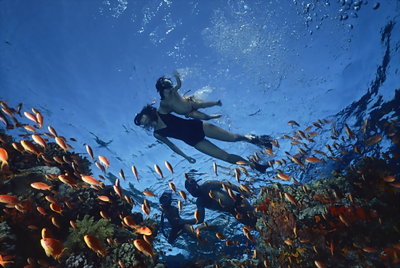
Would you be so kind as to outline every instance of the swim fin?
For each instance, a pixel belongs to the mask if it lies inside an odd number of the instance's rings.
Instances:
[[[271,144],[272,139],[271,136],[267,135],[261,135],[259,136],[255,135],[249,134],[244,136],[248,139],[248,143],[249,142],[260,147],[272,149],[272,142]]]

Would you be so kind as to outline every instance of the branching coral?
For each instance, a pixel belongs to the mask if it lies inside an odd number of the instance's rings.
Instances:
[[[82,220],[77,220],[76,225],[77,223],[77,228],[70,228],[70,233],[65,244],[66,247],[73,250],[80,251],[88,248],[87,247],[84,241],[83,237],[88,234],[95,236],[103,242],[106,238],[112,237],[115,228],[113,224],[111,224],[109,220],[105,219],[100,219],[99,221],[95,222],[93,217],[86,214]]]

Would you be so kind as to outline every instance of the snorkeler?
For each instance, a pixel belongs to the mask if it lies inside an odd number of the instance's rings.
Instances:
[[[200,151],[208,155],[232,164],[236,164],[239,162],[246,164],[260,172],[264,173],[269,166],[246,160],[240,156],[233,154],[229,154],[209,141],[204,137],[207,137],[223,141],[232,142],[244,141],[266,147],[271,146],[270,141],[264,140],[265,144],[259,144],[262,139],[257,136],[251,135],[244,135],[234,134],[212,124],[195,119],[186,119],[180,118],[171,114],[161,114],[152,105],[147,105],[142,110],[134,119],[135,125],[142,126],[146,129],[153,129],[153,134],[155,138],[164,143],[172,150],[183,157],[192,164],[197,161],[193,158],[188,156],[166,137],[169,137],[181,140]]]
[[[240,188],[232,184],[218,181],[207,181],[200,185],[193,178],[187,178],[185,182],[185,187],[192,196],[197,197],[196,202],[198,213],[197,223],[201,223],[204,221],[205,213],[205,208],[218,211],[227,212],[234,216],[237,220],[245,225],[255,228],[256,222],[255,212],[253,207],[248,202],[241,193]],[[224,188],[232,192],[229,194]],[[233,193],[234,191],[238,193]]]
[[[206,108],[214,106],[221,106],[222,104],[220,100],[216,101],[203,101],[192,96],[188,97],[182,97],[178,92],[182,84],[180,78],[179,74],[180,73],[176,72],[173,74],[177,82],[176,86],[173,86],[171,78],[161,77],[157,80],[156,87],[160,95],[161,99],[159,110],[159,113],[163,114],[167,114],[172,112],[189,117],[201,120],[205,120],[214,119],[222,116],[219,114],[215,114],[209,115],[197,110],[201,108]]]
[[[190,226],[196,223],[196,219],[186,220],[182,219],[179,215],[179,212],[177,207],[171,205],[172,203],[172,193],[167,191],[161,195],[159,200],[160,204],[160,207],[162,211],[161,218],[161,230],[165,237],[168,238],[168,242],[171,244],[176,240],[178,236],[184,232],[195,238],[197,238],[193,228]],[[164,233],[164,217],[166,218],[171,226],[171,230],[168,236]]]

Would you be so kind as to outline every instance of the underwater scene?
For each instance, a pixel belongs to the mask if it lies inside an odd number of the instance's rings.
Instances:
[[[400,267],[400,0],[341,0],[193,0],[189,1],[157,0],[48,1],[0,0],[0,267],[116,268],[146,267]]]

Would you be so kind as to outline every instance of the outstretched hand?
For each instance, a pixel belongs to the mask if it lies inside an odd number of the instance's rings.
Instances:
[[[178,71],[176,70],[174,71],[173,71],[172,75],[173,73],[173,76],[180,78],[180,75]]]
[[[192,163],[192,164],[196,162],[197,161],[193,158],[189,157],[185,158],[191,163]]]

